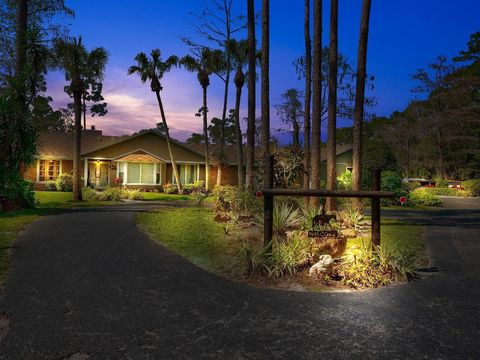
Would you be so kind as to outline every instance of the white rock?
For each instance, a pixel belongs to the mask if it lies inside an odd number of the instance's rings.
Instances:
[[[309,270],[309,276],[316,275],[320,275],[328,270],[329,267],[333,265],[334,260],[333,259],[330,255],[321,255],[318,262],[313,265]]]

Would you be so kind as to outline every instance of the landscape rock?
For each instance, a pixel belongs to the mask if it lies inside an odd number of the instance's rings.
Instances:
[[[318,262],[313,265],[309,270],[309,276],[316,275],[321,275],[324,273],[328,272],[330,268],[333,264],[334,262],[333,258],[329,255],[321,255]]]

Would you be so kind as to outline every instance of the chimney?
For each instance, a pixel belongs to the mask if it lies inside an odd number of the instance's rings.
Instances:
[[[102,131],[100,130],[96,130],[96,129],[95,125],[91,125],[90,129],[85,130],[84,133],[85,135],[89,135],[100,136],[102,135]]]
[[[91,125],[91,130],[94,131],[96,130],[95,125]]]

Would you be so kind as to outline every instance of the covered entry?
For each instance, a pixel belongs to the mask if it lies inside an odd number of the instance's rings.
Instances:
[[[88,170],[87,185],[92,186],[95,188],[100,189],[106,188],[110,182],[110,167],[111,161],[92,160],[88,160]]]

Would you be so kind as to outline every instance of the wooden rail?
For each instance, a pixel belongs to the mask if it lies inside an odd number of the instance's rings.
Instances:
[[[274,158],[271,154],[266,157],[265,161],[264,184],[265,188],[260,191],[264,198],[264,239],[265,245],[271,244],[270,240],[273,238],[273,196],[324,197],[363,198],[371,198],[372,238],[372,247],[380,246],[380,221],[381,217],[380,198],[392,198],[395,193],[380,191],[380,170],[373,171],[372,186],[372,191],[321,190],[291,189],[273,189],[273,166]]]

